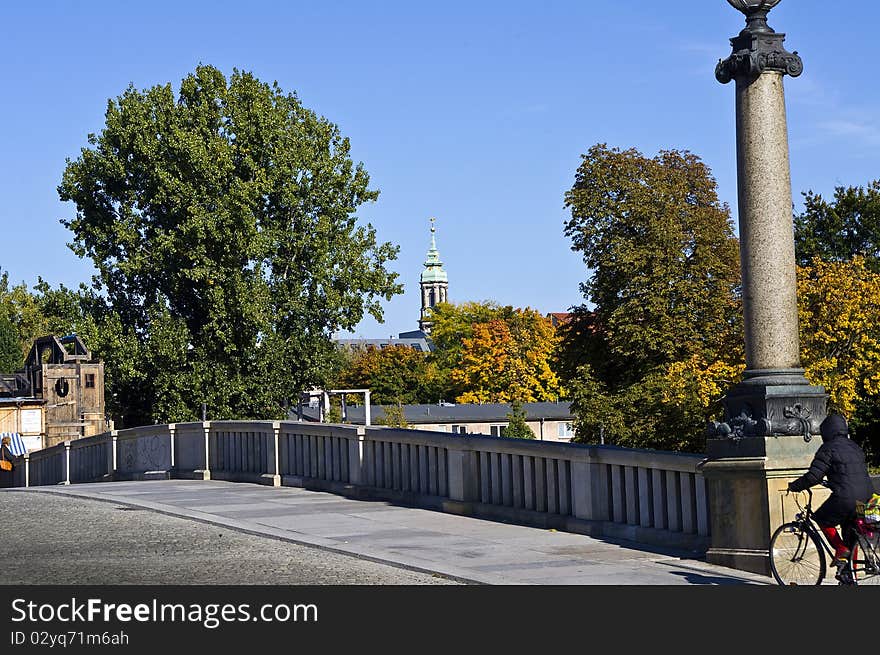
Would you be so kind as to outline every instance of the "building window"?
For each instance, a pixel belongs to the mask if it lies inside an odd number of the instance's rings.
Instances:
[[[89,373],[85,375],[85,388],[95,388],[95,374]]]
[[[490,428],[490,432],[491,436],[502,437],[506,436],[507,428],[507,424],[500,424],[498,425],[492,425]]]
[[[558,437],[563,438],[570,438],[574,437],[573,425],[569,422],[564,423],[558,423]]]
[[[464,425],[452,425],[451,428],[451,432],[455,434],[467,434],[467,427]]]

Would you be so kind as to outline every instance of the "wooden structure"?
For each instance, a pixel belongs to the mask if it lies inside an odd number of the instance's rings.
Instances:
[[[44,447],[50,447],[66,440],[73,440],[102,433],[106,430],[104,398],[104,379],[103,362],[92,358],[92,354],[76,334],[64,337],[44,336],[35,340],[25,361],[24,373],[31,396],[44,401],[45,423]]]
[[[20,434],[25,446],[29,452],[43,448],[46,433],[45,424],[45,400],[36,398],[12,397],[0,397],[0,433],[13,432]]]

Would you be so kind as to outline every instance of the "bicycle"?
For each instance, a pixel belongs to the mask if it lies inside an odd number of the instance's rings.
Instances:
[[[770,569],[777,583],[784,586],[821,585],[826,575],[826,557],[834,558],[834,553],[813,519],[812,502],[812,490],[807,488],[808,502],[803,506],[795,499],[798,509],[794,520],[780,525],[771,536],[769,547]],[[839,585],[880,585],[880,527],[865,523],[864,518],[858,517],[842,527],[844,541],[851,552],[847,561],[838,567],[836,578]]]

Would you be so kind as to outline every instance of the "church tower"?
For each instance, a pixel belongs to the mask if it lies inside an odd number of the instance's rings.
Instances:
[[[435,218],[431,217],[431,243],[420,279],[421,295],[421,310],[419,324],[419,328],[426,334],[430,333],[432,323],[429,316],[432,308],[438,303],[447,301],[448,281],[447,274],[442,265],[435,241],[435,229],[434,224]]]

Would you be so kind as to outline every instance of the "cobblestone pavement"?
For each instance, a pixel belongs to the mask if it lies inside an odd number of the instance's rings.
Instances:
[[[416,585],[456,584],[446,578],[270,538],[248,534],[204,523],[111,503],[52,494],[4,491],[0,495],[0,559],[3,563],[3,584],[143,584]]]

